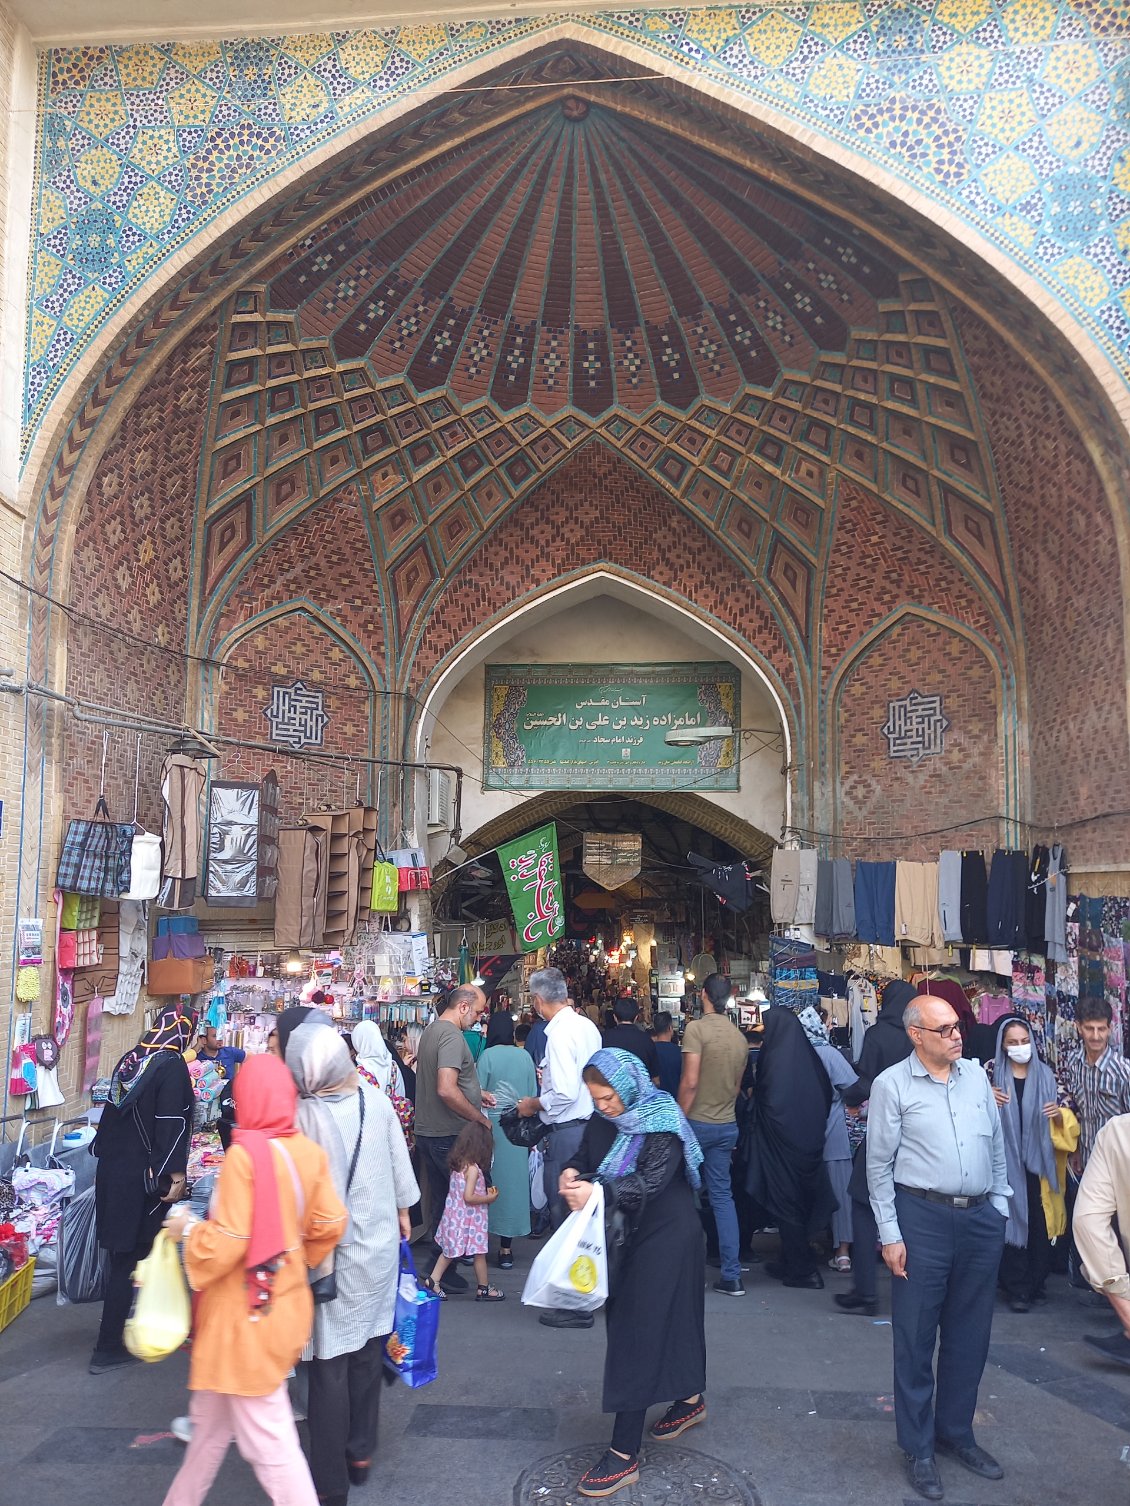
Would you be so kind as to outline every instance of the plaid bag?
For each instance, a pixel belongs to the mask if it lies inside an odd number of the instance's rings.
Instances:
[[[116,899],[130,887],[133,828],[131,824],[112,822],[105,799],[100,797],[92,820],[71,820],[66,831],[56,882],[59,889],[70,893],[92,895]]]

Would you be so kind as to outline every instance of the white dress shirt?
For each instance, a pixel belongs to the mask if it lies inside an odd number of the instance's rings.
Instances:
[[[602,1046],[601,1034],[591,1020],[567,1006],[558,1011],[547,1024],[545,1040],[546,1047],[539,1096],[542,1105],[541,1118],[547,1124],[559,1124],[592,1117],[593,1101],[581,1074],[590,1059]]]

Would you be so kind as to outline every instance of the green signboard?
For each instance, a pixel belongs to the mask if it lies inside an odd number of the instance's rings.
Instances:
[[[561,878],[555,822],[550,823],[497,849],[508,891],[522,952],[534,951],[549,945],[563,934],[565,922],[561,894]]]
[[[496,789],[737,790],[739,782],[735,738],[682,748],[668,745],[665,735],[684,728],[738,726],[740,722],[740,673],[727,663],[679,663],[647,666],[617,665],[498,665],[486,667],[485,787]]]

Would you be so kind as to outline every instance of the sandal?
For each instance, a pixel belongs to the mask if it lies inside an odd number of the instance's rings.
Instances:
[[[475,1302],[496,1302],[505,1300],[506,1294],[502,1291],[490,1285],[477,1285]]]
[[[448,1294],[435,1282],[431,1276],[425,1276],[418,1279],[418,1284],[432,1295],[445,1302],[448,1300]]]
[[[846,1255],[838,1255],[831,1258],[828,1263],[829,1269],[840,1274],[848,1274],[852,1271],[852,1266],[850,1257]]]

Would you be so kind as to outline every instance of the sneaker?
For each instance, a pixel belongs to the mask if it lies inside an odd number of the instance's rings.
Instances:
[[[623,1488],[637,1483],[639,1479],[638,1458],[625,1459],[609,1449],[597,1464],[587,1471],[578,1484],[579,1493],[585,1497],[597,1498],[610,1496]]]
[[[669,1440],[679,1436],[688,1429],[705,1420],[706,1412],[705,1398],[701,1395],[695,1403],[677,1401],[670,1406],[664,1415],[649,1431],[652,1438],[658,1441]]]
[[[740,1278],[722,1278],[713,1283],[713,1290],[717,1293],[735,1297],[742,1297],[746,1294],[746,1290]]]
[[[193,1434],[193,1424],[191,1418],[187,1416],[177,1416],[170,1422],[170,1431],[175,1439],[181,1443],[187,1445],[191,1442]]]

